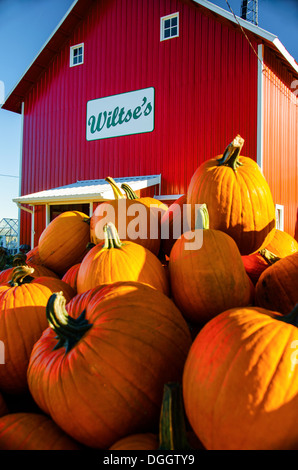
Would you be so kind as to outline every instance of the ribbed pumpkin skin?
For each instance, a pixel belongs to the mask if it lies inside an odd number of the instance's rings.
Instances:
[[[291,235],[286,232],[276,229],[274,236],[270,243],[266,246],[267,250],[271,252],[279,258],[283,258],[292,254],[298,251],[298,243]]]
[[[186,413],[193,429],[207,450],[272,450],[297,449],[298,439],[297,421],[298,417],[298,383],[297,364],[292,369],[292,359],[296,358],[297,352],[293,348],[292,341],[298,341],[298,328],[271,318],[274,313],[258,308],[246,308],[226,311],[207,323],[199,333],[193,343],[184,367],[183,380],[183,394]]]
[[[139,434],[128,436],[116,442],[111,446],[109,450],[125,450],[123,451],[130,450],[157,450],[159,446],[159,440],[157,434],[149,433],[145,433],[143,434]]]
[[[93,325],[74,347],[66,355],[64,346],[53,351],[57,341],[55,332],[49,327],[34,346],[28,370],[28,379],[30,391],[35,401],[41,409],[50,414],[56,423],[67,433],[78,441],[91,447],[102,449],[108,448],[121,438],[131,434],[146,432],[158,424],[164,384],[171,381],[181,381],[183,367],[191,342],[189,330],[181,314],[170,299],[160,292],[148,286],[137,283],[116,283],[111,285],[96,288],[81,295],[77,295],[66,307],[70,315],[76,317],[85,309],[87,320]],[[46,367],[50,360],[52,367]],[[80,311],[76,306],[78,302]]]
[[[27,251],[26,257],[26,261],[28,265],[34,264],[35,265],[41,265],[42,263],[41,259],[40,258],[38,250],[38,246],[35,246],[35,247],[28,252]]]
[[[298,252],[281,259],[265,270],[260,277],[255,288],[255,302],[258,306],[276,311],[285,314],[290,313],[298,301]]]
[[[33,413],[13,413],[0,418],[0,450],[80,450],[81,446],[68,436],[48,417],[41,414]]]
[[[97,245],[90,250],[84,258],[80,266],[77,278],[77,292],[81,293],[94,287],[100,284],[111,283],[121,281],[135,281],[145,283],[160,290],[167,295],[169,295],[169,284],[166,272],[160,261],[151,251],[140,245],[129,241],[125,241],[121,248],[113,248],[107,249],[102,247],[102,245]]]
[[[240,156],[238,161],[243,164],[235,171],[227,166],[218,166],[218,157],[208,160],[199,166],[192,177],[187,192],[187,202],[192,205],[206,203],[210,217],[210,228],[220,230],[228,234],[235,240],[242,255],[248,255],[266,247],[274,236],[275,228],[275,208],[270,189],[257,164],[251,158]],[[195,216],[193,211],[190,223],[191,229],[195,229]]]
[[[103,243],[104,239],[102,230],[104,223],[111,222],[114,224],[122,241],[131,241],[146,248],[154,254],[158,255],[160,247],[160,237],[157,232],[156,239],[150,236],[151,225],[156,227],[158,232],[160,213],[159,208],[151,208],[139,199],[132,200],[126,199],[117,199],[104,202],[97,206],[91,218],[90,225],[90,238],[92,243],[97,244]],[[140,215],[136,211],[140,209]],[[137,223],[139,220],[139,226]]]
[[[51,221],[51,222],[44,230],[39,238],[38,247],[39,256],[44,265],[61,276],[63,276],[68,269],[75,264],[80,262],[86,253],[86,247],[90,240],[90,228],[87,222],[88,218],[86,215],[78,211],[68,211],[61,214]]]
[[[0,390],[8,393],[17,394],[27,391],[27,380],[26,376],[30,355],[34,344],[40,337],[43,331],[49,326],[45,314],[47,302],[52,293],[62,291],[68,301],[75,295],[70,286],[58,279],[47,277],[41,277],[35,279],[30,283],[14,287],[7,285],[0,286],[0,325],[1,339],[5,346],[5,364],[0,366]]]
[[[34,268],[33,274],[32,272],[29,276],[36,278],[45,276],[48,277],[53,277],[57,279],[59,279],[58,275],[49,269],[44,266],[40,265],[35,265],[31,264],[30,267]],[[11,280],[11,276],[14,268],[13,267],[5,270],[0,273],[0,284],[6,283],[10,281]]]
[[[12,273],[13,271],[13,267],[9,268],[8,268],[0,272],[0,284],[7,283],[11,278]]]
[[[174,301],[185,317],[193,323],[205,323],[218,314],[229,308],[245,306],[251,302],[251,287],[237,246],[233,239],[225,233],[218,230],[204,229],[202,247],[195,250],[186,250],[186,244],[189,243],[188,233],[183,234],[175,243],[171,252],[169,263],[171,290]]]
[[[260,276],[270,265],[259,252],[250,255],[246,255],[242,256],[242,260],[244,264],[247,273],[254,285],[256,285],[257,282]]]
[[[274,255],[279,258],[283,258],[298,251],[298,244],[294,238],[287,233],[277,229],[276,228],[274,236],[271,242],[266,246],[266,250],[267,250]],[[242,256],[242,259],[245,266],[246,271],[249,276],[254,284],[256,284],[260,276],[272,263],[268,262],[261,254],[262,253],[258,252],[250,255]]]
[[[77,294],[77,280],[78,272],[80,265],[80,263],[78,263],[69,268],[68,270],[64,275],[62,278],[63,281],[68,283],[73,289]]]

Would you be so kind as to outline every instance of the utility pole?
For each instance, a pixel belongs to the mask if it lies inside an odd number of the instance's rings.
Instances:
[[[256,25],[258,25],[258,0],[242,0],[241,9],[241,18],[251,22]]]

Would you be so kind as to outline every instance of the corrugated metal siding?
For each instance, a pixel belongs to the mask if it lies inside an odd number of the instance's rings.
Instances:
[[[298,99],[294,94],[294,89],[291,89],[291,83],[296,79],[274,54],[273,52],[265,48],[264,62],[265,66],[264,77],[264,158],[263,166],[264,174],[271,188],[275,204],[284,205],[285,211],[284,230],[294,236],[295,223],[298,204],[298,139],[297,135],[298,125]]]
[[[242,153],[255,159],[257,134],[257,59],[242,33],[211,16],[206,16],[202,9],[188,0],[102,0],[95,3],[65,46],[52,62],[26,100],[24,118],[24,154],[22,195],[74,182],[78,179],[87,179],[162,173],[162,194],[184,194],[192,174],[202,161],[220,154],[237,133],[241,134],[246,142]],[[119,137],[87,142],[85,137],[86,127],[86,105],[88,100],[139,89],[148,87],[155,87],[155,130],[151,133]],[[180,37],[160,42],[160,17],[178,11],[180,16]],[[84,65],[69,68],[69,46],[84,42],[85,56]]]

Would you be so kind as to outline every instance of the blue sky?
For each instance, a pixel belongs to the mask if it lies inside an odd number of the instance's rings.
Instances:
[[[5,85],[5,96],[7,96],[36,56],[55,28],[72,4],[74,0],[0,0],[0,42],[1,46],[0,79]],[[19,115],[0,109],[0,220],[5,217],[10,218],[18,218],[18,210],[16,204],[11,200],[19,195],[19,166],[21,142],[21,119]],[[259,26],[264,29],[278,36],[280,40],[293,57],[298,61],[298,0],[259,0]],[[227,0],[236,15],[240,15],[241,0]],[[226,0],[215,0],[212,2],[225,9],[229,10]]]

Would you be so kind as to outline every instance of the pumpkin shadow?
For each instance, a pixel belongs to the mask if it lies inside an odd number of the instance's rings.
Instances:
[[[248,255],[258,251],[266,246],[270,242],[274,235],[276,223],[274,219],[265,226],[260,230],[248,231],[244,231],[241,225],[237,224],[227,230],[219,224],[213,221],[213,225],[210,221],[210,228],[223,231],[229,235],[233,238],[237,245],[241,255]]]

